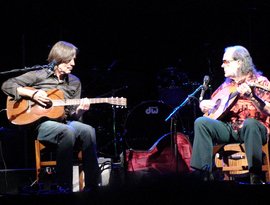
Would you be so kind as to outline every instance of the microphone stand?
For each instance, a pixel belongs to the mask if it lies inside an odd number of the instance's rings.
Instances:
[[[189,101],[190,103],[190,99],[195,98],[195,96],[200,90],[204,89],[204,85],[200,85],[194,92],[189,95],[188,96],[182,103],[173,110],[165,120],[167,122],[170,118],[171,120],[171,142],[172,150],[174,154],[175,158],[176,169],[176,173],[178,173],[178,155],[177,138],[177,121],[175,115],[176,114],[178,110],[182,109]]]
[[[22,69],[15,69],[7,71],[0,72],[0,76],[2,74],[6,74],[18,72],[25,72],[35,70],[41,69],[48,68],[48,65],[37,65],[30,67],[26,67]]]
[[[113,136],[114,152],[114,161],[118,161],[120,157],[119,156],[118,149],[118,145],[119,139],[117,138],[116,121],[116,108],[118,108],[114,105],[112,105],[112,128]],[[112,90],[99,96],[100,97],[102,97],[112,95],[114,97],[116,93],[120,91],[128,88],[128,86],[125,86],[115,89]]]

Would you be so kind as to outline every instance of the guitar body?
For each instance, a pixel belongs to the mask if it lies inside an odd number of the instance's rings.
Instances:
[[[31,123],[43,117],[47,117],[51,119],[57,120],[62,118],[64,115],[64,106],[53,106],[53,104],[49,105],[46,107],[41,106],[33,101],[29,99],[20,99],[19,101],[15,101],[10,98],[12,97],[8,97],[7,100],[7,117],[11,123],[18,125],[23,125]],[[64,95],[63,92],[57,89],[55,89],[47,91],[48,97],[49,97],[53,100],[55,100],[64,99]]]
[[[217,93],[212,99],[215,103],[215,104],[214,108],[205,113],[204,116],[214,119],[221,119],[231,108],[234,105],[238,98],[238,93],[235,88],[229,86],[225,88],[224,88]]]

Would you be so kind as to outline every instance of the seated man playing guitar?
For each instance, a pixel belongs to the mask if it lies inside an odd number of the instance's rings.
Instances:
[[[59,40],[51,49],[47,59],[50,66],[40,70],[30,71],[19,76],[9,79],[2,84],[2,89],[9,97],[8,102],[11,100],[16,103],[11,103],[11,108],[17,109],[17,115],[8,111],[9,120],[17,124],[23,124],[24,119],[23,114],[27,115],[25,120],[31,118],[30,114],[32,110],[36,112],[32,114],[38,116],[42,109],[49,111],[53,107],[50,95],[57,95],[57,91],[61,91],[65,99],[73,99],[80,98],[81,92],[81,83],[79,79],[70,73],[75,65],[75,61],[78,50],[73,44]],[[38,135],[37,138],[42,142],[54,143],[57,147],[56,163],[57,161],[56,172],[57,183],[59,191],[67,192],[72,191],[73,163],[73,150],[75,142],[79,141],[82,146],[83,167],[85,179],[85,190],[96,189],[98,185],[98,181],[100,176],[96,150],[96,135],[95,130],[92,126],[85,124],[80,121],[82,114],[90,108],[90,99],[84,98],[79,101],[78,105],[74,104],[63,107],[64,111],[52,119],[50,117],[34,118],[38,120],[34,124],[36,127]],[[29,102],[25,108],[19,109],[19,103],[23,99],[30,99],[32,106]],[[53,89],[56,92],[46,92]],[[39,105],[38,108],[34,105]]]
[[[225,80],[212,95],[210,100],[202,100],[200,103],[200,108],[205,115],[196,119],[194,125],[194,138],[192,154],[191,165],[194,171],[194,175],[200,173],[205,173],[200,175],[205,180],[213,180],[212,170],[213,156],[213,143],[243,142],[245,145],[251,184],[260,184],[265,183],[261,180],[262,158],[262,153],[261,149],[262,145],[266,143],[269,132],[270,97],[269,94],[270,85],[269,80],[256,70],[251,57],[247,49],[242,46],[232,46],[226,48],[223,57],[223,62],[221,66],[224,70]]]

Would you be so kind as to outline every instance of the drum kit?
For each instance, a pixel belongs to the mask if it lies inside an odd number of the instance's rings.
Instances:
[[[165,122],[165,119],[173,109],[168,105],[162,101],[144,101],[138,105],[133,108],[128,115],[125,124],[125,139],[127,148],[129,149],[131,148],[137,150],[146,150],[150,149],[153,144],[161,137],[165,134],[170,132],[170,123]]]
[[[176,67],[169,67],[164,70],[162,70],[156,75],[158,92],[157,100],[152,100],[144,101],[135,106],[128,114],[126,119],[124,128],[125,132],[124,136],[126,144],[126,148],[138,150],[147,150],[151,148],[153,144],[165,135],[175,131],[184,133],[182,134],[192,135],[193,129],[193,123],[198,114],[198,101],[194,101],[191,99],[187,98],[192,91],[195,95],[194,90],[200,90],[200,84],[196,82],[191,82],[186,73],[178,71]],[[176,107],[185,101],[185,97],[187,101],[187,106],[181,107],[184,109],[179,109],[177,113],[173,113]],[[166,121],[170,114],[175,114],[171,120]],[[177,122],[176,127],[172,128],[172,120]]]
[[[179,105],[193,88],[198,85],[198,83],[190,82],[186,74],[181,72],[177,72],[175,68],[169,68],[164,72],[158,73],[157,82],[158,95],[157,99],[143,101],[137,104],[129,110],[125,109],[120,111],[119,109],[113,109],[113,113],[110,113],[110,117],[106,116],[99,122],[109,121],[109,126],[105,127],[99,124],[93,126],[96,126],[98,147],[99,153],[116,157],[118,160],[120,155],[124,149],[143,150],[148,150],[161,138],[165,135],[172,132],[172,125],[171,121],[164,121],[172,112],[175,106]],[[194,105],[191,103],[183,109],[178,112],[175,119],[177,119],[177,130],[185,134],[192,135],[194,118],[196,114],[194,111]],[[112,134],[114,139],[107,140]],[[94,114],[93,116],[98,116]]]

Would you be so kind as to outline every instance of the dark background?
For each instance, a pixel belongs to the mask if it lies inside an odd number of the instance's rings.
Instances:
[[[10,77],[17,75],[17,73],[5,73],[6,71],[47,64],[46,59],[51,46],[59,40],[69,41],[77,46],[81,50],[73,73],[82,79],[83,87],[83,96],[90,97],[106,97],[113,96],[126,97],[129,105],[124,109],[115,109],[107,105],[95,105],[85,116],[85,121],[97,128],[98,141],[101,153],[114,144],[116,140],[122,140],[128,119],[132,119],[144,105],[158,105],[163,108],[171,108],[158,116],[161,120],[178,105],[201,84],[205,75],[210,75],[212,89],[216,88],[224,79],[221,65],[224,48],[231,45],[239,44],[248,48],[258,69],[262,70],[266,76],[269,76],[270,59],[269,46],[270,5],[268,1],[242,0],[171,0],[92,0],[90,1],[9,1],[1,2],[0,12],[1,30],[1,55],[0,72],[4,72],[0,76],[1,82]],[[17,153],[23,152],[22,156],[29,157],[26,146],[33,139],[19,130],[19,135],[16,128],[7,121],[5,112],[1,112],[1,139],[5,156],[10,159],[15,157]],[[192,137],[192,125],[195,117],[199,115],[197,101],[186,104],[178,113],[178,124],[180,132],[186,132]],[[155,130],[158,126],[163,126],[162,121],[155,124],[143,123],[140,115],[131,132],[140,132],[135,129],[139,125]],[[7,167],[33,166],[24,159],[21,164],[9,163]],[[1,93],[1,109],[5,109],[6,96]],[[156,101],[163,100],[164,104]],[[112,130],[115,124],[116,131]],[[156,139],[159,136],[150,136]]]

